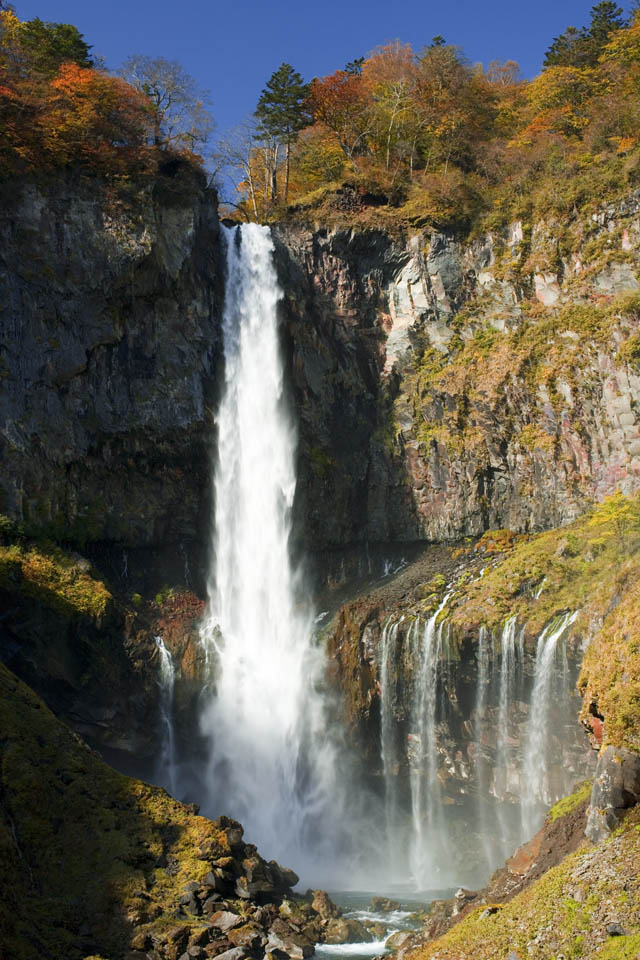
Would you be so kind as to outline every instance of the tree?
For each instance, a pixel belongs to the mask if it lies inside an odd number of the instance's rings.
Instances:
[[[207,143],[213,128],[213,118],[207,107],[211,103],[208,91],[198,89],[196,82],[177,61],[170,61],[163,58],[153,58],[137,54],[129,57],[122,66],[120,73],[128,82],[147,97],[151,103],[154,110],[153,145],[164,148],[186,148],[193,151]]]
[[[359,75],[362,73],[362,69],[365,62],[365,57],[360,57],[350,61],[346,64],[344,69],[346,74],[351,75]]]
[[[228,170],[233,177],[236,191],[247,190],[251,206],[251,213],[256,222],[259,218],[257,200],[257,188],[254,170],[254,157],[257,144],[256,124],[250,120],[237,126],[218,139],[212,157],[214,163],[213,178],[222,170]],[[235,176],[236,172],[240,174],[239,178]]]
[[[89,52],[91,48],[84,40],[77,28],[69,24],[44,22],[38,18],[22,23],[20,34],[20,44],[28,58],[30,69],[52,76],[62,63],[72,63],[85,68],[91,67],[93,62]]]
[[[271,190],[271,199],[275,201],[277,194],[277,162],[278,146],[283,145],[285,149],[285,178],[283,200],[286,205],[288,198],[291,148],[301,130],[308,125],[310,118],[306,103],[309,93],[309,85],[305,83],[301,75],[289,64],[283,62],[269,79],[259,98],[255,113],[258,124],[258,131],[268,145],[272,145],[273,156]]]
[[[315,119],[332,131],[341,149],[356,171],[357,167],[356,158],[366,145],[367,138],[373,128],[373,121],[370,94],[362,73],[350,73],[340,70],[321,79],[314,79],[311,85],[309,100]]]
[[[602,52],[614,32],[623,28],[627,25],[622,8],[610,0],[604,0],[591,8],[591,21],[589,29],[571,26],[559,37],[555,38],[544,59],[544,66],[572,66],[577,67],[596,66]]]
[[[638,502],[627,497],[618,491],[604,499],[589,518],[588,525],[596,530],[613,531],[620,547],[624,551],[627,546],[627,537],[630,532],[637,531],[640,525],[640,513]],[[606,536],[602,536],[596,542],[602,543],[606,541]]]

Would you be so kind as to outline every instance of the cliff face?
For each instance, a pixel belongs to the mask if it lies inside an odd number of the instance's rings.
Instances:
[[[123,546],[159,545],[199,539],[208,490],[210,427],[208,407],[213,397],[222,283],[219,265],[216,198],[191,172],[179,171],[175,177],[160,177],[152,183],[113,186],[69,178],[46,185],[4,185],[0,217],[3,269],[0,275],[0,378],[0,451],[3,462],[0,510],[24,520],[30,527],[75,541],[114,541]]]
[[[380,232],[312,231],[286,227],[277,229],[279,268],[283,286],[300,436],[298,519],[309,549],[379,541],[456,539],[492,528],[537,529],[571,522],[593,500],[620,488],[632,493],[640,476],[640,429],[636,412],[640,387],[634,352],[638,328],[637,277],[640,197],[634,196],[620,206],[578,214],[568,223],[513,224],[509,230],[467,240],[440,234],[394,236]]]

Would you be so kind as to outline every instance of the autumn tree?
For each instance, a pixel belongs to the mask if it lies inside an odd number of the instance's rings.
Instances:
[[[373,128],[373,120],[369,90],[361,72],[338,70],[332,74],[319,79],[314,79],[311,85],[309,103],[315,119],[323,124],[335,135],[338,145],[355,170],[357,170],[357,157],[365,150],[367,139]]]
[[[271,182],[271,201],[277,199],[277,178],[278,150],[280,146],[285,148],[285,174],[283,196],[284,204],[288,201],[291,149],[301,130],[308,125],[310,117],[306,104],[310,86],[305,83],[302,77],[290,64],[283,62],[270,78],[261,93],[255,112],[259,133],[272,157],[270,168]]]
[[[124,63],[119,74],[136,89],[147,97],[153,109],[154,118],[152,135],[154,145],[165,149],[170,148],[187,149],[194,152],[205,145],[213,129],[213,119],[209,110],[210,98],[208,91],[199,89],[194,78],[188,74],[178,62],[136,54],[129,57]]]

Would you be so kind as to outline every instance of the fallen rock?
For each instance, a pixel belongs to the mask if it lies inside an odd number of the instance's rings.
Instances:
[[[210,921],[211,925],[224,933],[240,925],[244,922],[244,919],[239,915],[229,911],[219,911],[211,915]]]
[[[324,890],[314,890],[313,897],[311,905],[313,910],[323,919],[329,919],[341,916],[341,910],[336,906],[328,895]]]
[[[230,930],[227,935],[229,942],[234,946],[246,948],[250,952],[259,948],[266,940],[263,930],[255,923],[250,922]]]
[[[407,931],[397,931],[388,938],[385,943],[385,947],[390,950],[396,952],[408,946],[412,939],[412,934]]]
[[[611,937],[626,936],[628,935],[626,930],[618,923],[611,923],[606,926],[606,931],[607,935]]]
[[[396,911],[401,909],[401,904],[394,900],[379,896],[375,896],[371,898],[370,907],[371,911],[378,912],[389,912]]]
[[[292,930],[282,920],[276,920],[269,932],[266,947],[267,953],[276,952],[282,953],[294,960],[303,960],[313,955],[315,951],[314,944],[303,935]]]
[[[243,960],[247,957],[247,953],[242,947],[235,947],[222,953],[212,954],[208,954],[211,956],[216,956],[220,960]]]
[[[323,939],[326,944],[339,944],[365,942],[373,942],[373,936],[360,921],[352,918],[338,917],[328,921]]]

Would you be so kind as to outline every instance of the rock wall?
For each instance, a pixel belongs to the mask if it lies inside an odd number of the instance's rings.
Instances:
[[[69,176],[49,183],[6,184],[2,189],[0,220],[1,269],[0,274],[0,452],[4,467],[0,481],[0,511],[22,519],[31,528],[76,542],[111,541],[126,547],[171,544],[202,539],[208,497],[211,418],[208,411],[215,397],[215,372],[219,349],[219,321],[223,282],[219,264],[217,198],[192,171],[184,169],[152,181],[116,185]]]
[[[286,328],[300,429],[300,453],[297,527],[308,549],[331,549],[354,543],[454,539],[499,527],[533,530],[567,523],[583,512],[587,504],[620,488],[629,493],[638,488],[640,473],[640,378],[631,352],[619,348],[638,333],[637,282],[640,197],[635,195],[617,207],[577,215],[571,223],[513,224],[508,231],[467,240],[442,234],[395,235],[378,231],[310,231],[288,226],[276,228],[279,270],[285,294]],[[477,340],[481,360],[466,370],[467,356]]]

